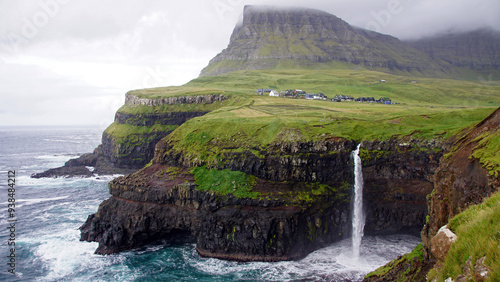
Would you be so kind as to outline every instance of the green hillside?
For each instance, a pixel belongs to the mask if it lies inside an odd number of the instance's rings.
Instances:
[[[492,82],[486,85],[476,82],[441,79],[418,79],[365,70],[336,69],[338,70],[312,70],[240,71],[214,77],[203,77],[195,79],[184,86],[131,91],[130,93],[140,97],[157,99],[163,97],[208,94],[223,94],[231,97],[222,103],[211,105],[168,105],[153,107],[122,107],[119,112],[161,112],[204,109],[211,112],[203,116],[188,121],[177,129],[168,137],[175,145],[175,149],[182,151],[194,159],[198,157],[214,161],[226,150],[242,150],[256,148],[264,148],[272,142],[315,141],[338,137],[358,140],[383,140],[391,138],[440,139],[449,137],[463,129],[476,123],[488,116],[494,109],[500,106],[500,82]],[[337,102],[263,96],[259,96],[254,92],[260,88],[272,88],[279,91],[289,89],[301,89],[309,93],[321,92],[331,98],[337,95],[349,95],[353,97],[386,97],[392,99],[393,105],[361,102]]]

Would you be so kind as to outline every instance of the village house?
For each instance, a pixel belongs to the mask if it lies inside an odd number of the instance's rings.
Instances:
[[[375,102],[379,103],[389,105],[393,104],[392,103],[391,99],[387,98],[381,98]]]
[[[354,100],[357,102],[376,102],[375,98],[373,97],[359,97]]]
[[[281,95],[277,92],[279,91],[273,90],[272,89],[269,93],[269,96],[274,97],[278,97]]]
[[[307,93],[309,94],[305,94],[305,99],[312,100],[326,100],[327,96],[326,96],[322,93],[314,94],[316,93]]]
[[[353,101],[355,100],[354,97],[353,97],[346,95],[336,95],[335,97],[330,100],[333,102],[338,102],[349,101]]]
[[[262,88],[264,89],[257,89],[256,92],[258,95],[262,95],[270,93],[270,92],[274,90],[272,89],[266,89]]]
[[[360,102],[380,103],[382,104],[391,105],[393,104],[390,98],[381,98],[377,100],[373,97],[359,97],[355,99],[355,101]],[[334,99],[331,100],[334,101]]]
[[[284,91],[284,97],[287,98],[294,98],[296,97],[296,93],[295,95],[294,90],[290,89],[286,89],[288,90]]]

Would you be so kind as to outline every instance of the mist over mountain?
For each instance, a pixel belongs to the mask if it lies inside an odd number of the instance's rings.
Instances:
[[[238,23],[233,32],[228,47],[212,59],[207,67],[202,70],[200,76],[212,76],[239,70],[249,70],[291,68],[339,68],[349,66],[361,66],[369,69],[397,73],[410,73],[415,75],[447,77],[459,74],[462,68],[469,68],[473,70],[483,70],[497,69],[500,61],[498,57],[499,42],[498,35],[492,36],[495,32],[472,32],[468,34],[429,38],[417,41],[405,42],[394,37],[352,26],[334,15],[318,10],[302,8],[289,8],[266,6],[245,6],[242,22]]]
[[[411,46],[428,54],[432,59],[443,60],[455,66],[469,68],[478,71],[492,71],[500,69],[500,32],[490,29],[478,29],[480,30],[460,33],[452,33],[435,36],[408,42]]]

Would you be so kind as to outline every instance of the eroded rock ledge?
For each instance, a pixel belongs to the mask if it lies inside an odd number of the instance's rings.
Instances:
[[[126,140],[118,140],[107,130],[103,132],[101,144],[91,153],[85,154],[78,158],[70,160],[63,166],[32,175],[33,178],[54,177],[72,177],[76,176],[89,177],[94,175],[125,174],[132,173],[146,165],[153,157],[156,143],[169,134],[178,126],[193,118],[205,115],[208,111],[173,111],[135,114],[117,111],[113,125],[125,125],[143,129],[136,132],[128,132]],[[186,96],[170,97],[157,99],[141,98],[127,93],[125,106],[134,107],[142,105],[151,106],[190,104],[210,104],[227,100],[228,96],[218,94],[210,95]],[[158,130],[151,129],[156,125],[169,126],[167,130]],[[93,167],[95,171],[90,171],[87,167]]]
[[[327,193],[316,198],[310,202],[271,196],[255,199],[218,195],[212,192],[200,192],[191,182],[177,184],[180,178],[191,181],[189,173],[183,172],[174,179],[168,181],[154,174],[169,167],[154,165],[149,168],[128,176],[117,178],[109,184],[112,197],[102,203],[97,213],[90,216],[81,228],[81,240],[100,242],[97,254],[108,254],[134,248],[161,239],[189,233],[196,238],[197,250],[203,256],[242,261],[269,261],[290,260],[300,258],[312,251],[342,238],[348,234],[347,221],[349,210],[348,193],[341,197],[333,193]],[[261,185],[271,185],[263,181]]]
[[[353,181],[353,166],[351,153],[357,143],[351,140],[329,140],[314,142],[270,144],[267,149],[229,153],[225,155],[225,162],[213,165],[211,169],[227,169],[244,172],[259,177],[253,191],[261,192],[261,196],[254,198],[239,198],[229,194],[225,196],[211,192],[198,191],[190,167],[208,164],[196,163],[179,152],[173,150],[166,138],[157,145],[153,165],[131,175],[115,179],[109,185],[112,197],[101,204],[97,213],[90,216],[81,229],[81,240],[99,242],[98,254],[107,254],[135,248],[158,240],[175,237],[186,233],[195,236],[198,252],[204,256],[243,261],[272,261],[298,259],[312,251],[346,237],[350,236],[351,189]],[[368,214],[365,234],[383,234],[406,233],[417,235],[425,222],[427,211],[425,196],[432,188],[431,179],[442,152],[441,143],[393,140],[365,142],[362,147],[365,167],[365,203]],[[310,183],[318,183],[332,187],[319,192],[310,190]]]
[[[439,230],[445,230],[449,222],[452,218],[471,206],[482,202],[500,189],[500,176],[487,170],[483,161],[475,156],[475,151],[487,145],[485,139],[491,136],[497,136],[500,128],[500,108],[485,119],[473,127],[452,138],[453,143],[449,152],[440,159],[439,166],[434,173],[433,190],[428,196],[429,217],[421,232],[422,244],[412,253],[399,258],[384,266],[385,271],[379,272],[375,271],[367,276],[364,281],[418,281],[426,279],[429,271],[433,268],[438,271],[441,267],[446,256],[446,252],[435,251],[449,248],[450,241],[456,240],[452,235],[444,236],[452,239],[440,240]],[[460,266],[464,272],[457,277],[450,277],[458,281],[466,281],[471,276],[471,267],[475,264],[469,258],[465,264]],[[477,260],[478,269],[484,269],[484,257]],[[482,282],[480,275],[475,278]]]
[[[150,106],[160,106],[166,104],[170,105],[181,104],[210,104],[217,101],[223,101],[230,98],[224,95],[209,95],[187,96],[170,97],[155,99],[145,98],[141,98],[135,95],[131,94],[126,95],[125,105],[132,107],[141,105]]]

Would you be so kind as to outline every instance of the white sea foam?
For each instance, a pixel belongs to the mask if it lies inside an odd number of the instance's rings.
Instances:
[[[93,254],[96,247],[97,247],[97,243],[82,243],[78,241],[79,231],[74,229],[66,229],[43,236],[40,241],[40,245],[35,249],[35,255],[41,259],[48,262],[46,265],[49,269],[48,275],[44,278],[49,281],[62,279],[71,277],[71,274],[75,273],[80,267],[84,266],[89,268],[98,267],[102,267],[103,263],[107,264],[111,263],[107,260],[101,260]]]
[[[23,199],[17,200],[17,202],[24,203],[26,204],[24,205],[30,205],[32,204],[39,203],[47,201],[53,201],[65,199],[69,197],[70,196],[59,196],[61,197],[45,198],[27,199]]]
[[[80,155],[76,154],[57,154],[55,155],[41,155],[33,157],[36,159],[55,160],[68,159],[72,157],[76,157]]]
[[[110,181],[118,177],[123,176],[125,175],[121,174],[105,175],[94,174],[93,180],[102,182],[105,181]]]
[[[381,266],[400,255],[411,251],[418,242],[418,238],[404,235],[396,235],[385,240],[383,237],[366,237],[362,242],[360,255],[359,259],[353,256],[350,239],[338,242],[330,246],[316,251],[310,254],[305,258],[299,261],[287,261],[271,263],[260,262],[242,263],[230,262],[211,258],[207,259],[187,255],[185,258],[192,266],[201,271],[213,275],[228,275],[243,276],[253,271],[258,273],[262,280],[271,281],[285,281],[306,279],[315,280],[338,281],[357,281],[362,280],[363,276]],[[397,241],[391,238],[399,238]]]
[[[44,140],[42,141],[50,142],[54,142],[71,143],[83,143],[79,140],[71,140],[71,138],[63,139],[46,138],[41,140]]]

